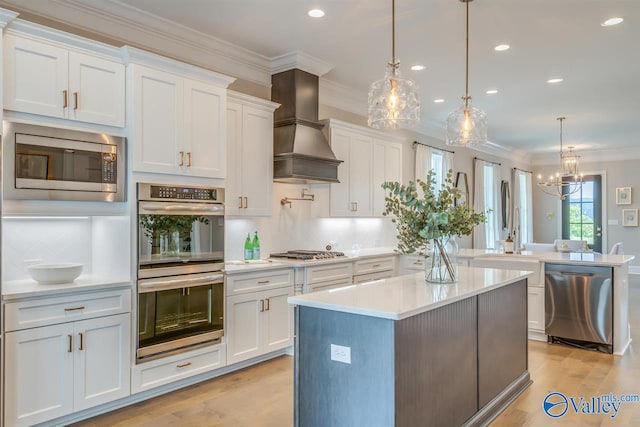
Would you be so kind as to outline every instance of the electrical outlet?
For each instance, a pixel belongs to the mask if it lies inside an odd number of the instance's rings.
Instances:
[[[608,225],[619,225],[619,220],[615,219],[609,219],[608,221]]]
[[[351,364],[351,348],[343,346],[331,344],[331,360],[348,364]]]

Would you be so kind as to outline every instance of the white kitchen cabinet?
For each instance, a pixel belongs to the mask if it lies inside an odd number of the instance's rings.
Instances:
[[[79,52],[72,49],[8,33],[4,38],[4,108],[8,110],[118,127],[125,127],[125,67],[121,62]]]
[[[359,260],[354,263],[354,270],[353,283],[357,284],[375,280],[379,280],[394,277],[395,275],[396,255],[391,255],[389,256],[383,256],[372,258],[367,258]]]
[[[402,181],[402,147],[401,140],[370,129],[334,120],[328,120],[331,147],[338,159],[345,162],[338,167],[338,177],[340,183],[331,185],[331,201],[330,212],[332,216],[363,217],[381,216],[384,209],[384,192],[380,185],[386,181]]]
[[[133,171],[224,179],[226,174],[226,107],[227,101],[226,88],[234,79],[217,73],[165,58],[127,46],[124,50],[127,60],[128,83],[130,87],[127,103],[130,116],[132,157]]]
[[[226,215],[259,216],[270,216],[272,212],[273,162],[273,113],[278,104],[234,92],[229,92],[227,107],[227,150],[226,211]]]
[[[350,285],[353,283],[353,262],[349,261],[340,262],[306,267],[304,271],[304,277],[303,292],[307,293],[321,290],[325,290]]]
[[[123,314],[6,333],[5,367],[6,377],[5,424],[13,426],[27,426],[42,422],[128,396],[130,392],[130,365],[130,314]]]
[[[130,312],[130,289],[123,289],[52,298],[41,298],[5,303],[7,326],[13,329],[5,333],[5,425],[18,426],[28,426],[53,419],[128,396],[130,392],[131,323]],[[31,328],[26,325],[41,325],[47,317],[50,324]],[[69,298],[65,308],[59,305],[59,301]],[[58,311],[66,314],[67,318],[57,315]]]
[[[227,297],[226,316],[227,363],[232,364],[291,346],[293,342],[293,307],[287,303],[287,298],[294,295],[293,275],[291,269],[285,270],[291,279],[286,284],[264,290],[234,294]],[[262,282],[267,287],[272,286],[271,279],[267,278],[260,280],[260,273],[250,273],[234,275],[232,280]],[[278,278],[283,271],[270,271],[271,278]]]
[[[545,298],[544,294],[545,288],[536,286],[528,286],[528,327],[530,331],[540,332],[544,334],[545,328],[545,315],[544,302]]]

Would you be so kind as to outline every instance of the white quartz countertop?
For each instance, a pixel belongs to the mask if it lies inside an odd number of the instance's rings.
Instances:
[[[506,270],[465,267],[460,266],[458,282],[450,284],[439,284],[425,283],[424,272],[368,282],[329,290],[294,296],[287,298],[290,304],[396,320],[400,320],[456,302],[509,284],[532,275],[529,271]]]
[[[3,282],[2,293],[3,300],[9,300],[37,296],[48,296],[63,293],[67,293],[75,291],[100,290],[111,288],[124,287],[132,287],[132,282],[128,280],[113,279],[92,275],[82,275],[72,282],[61,284],[41,284],[32,279],[22,279]]]
[[[635,255],[617,255],[601,254],[593,252],[530,252],[524,251],[517,254],[506,254],[495,250],[477,249],[461,249],[459,252],[459,258],[504,258],[527,261],[528,260],[549,263],[574,264],[600,265],[607,266],[619,266],[628,263],[634,259]]]
[[[246,261],[239,260],[235,261],[226,261],[224,265],[224,272],[228,275],[258,271],[260,271],[291,267],[292,266],[288,263],[270,260],[252,260]]]

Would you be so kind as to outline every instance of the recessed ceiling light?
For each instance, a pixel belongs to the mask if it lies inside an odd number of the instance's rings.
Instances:
[[[506,44],[501,44],[496,46],[495,46],[494,50],[499,51],[505,51],[509,49],[510,49],[510,45]]]
[[[601,23],[601,26],[605,27],[608,26],[612,26],[620,24],[625,19],[618,17],[612,17],[614,18],[610,18]]]
[[[325,14],[326,13],[322,10],[318,9],[312,9],[308,11],[308,16],[315,18],[320,18],[324,16]]]
[[[547,79],[547,83],[559,83],[563,81],[563,78],[552,78],[548,80]]]
[[[446,100],[442,99],[434,99],[434,101],[432,102],[437,103],[442,103]]]
[[[486,91],[486,94],[497,94],[498,92],[498,90],[496,89],[491,89]]]
[[[414,65],[410,67],[411,70],[416,71],[421,71],[425,69],[426,67],[423,65]]]

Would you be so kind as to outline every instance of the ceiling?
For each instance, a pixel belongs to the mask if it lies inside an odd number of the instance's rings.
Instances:
[[[640,132],[640,60],[636,41],[640,39],[640,0],[475,0],[470,5],[470,91],[474,105],[488,113],[490,141],[530,153],[548,153],[559,150],[559,125],[555,117],[565,116],[563,141],[580,151],[629,148],[637,145]],[[370,83],[383,77],[386,63],[391,59],[391,0],[48,0],[58,8],[67,4],[100,5],[101,10],[122,10],[123,6],[140,9],[126,18],[134,21],[137,16],[152,14],[161,19],[228,42],[268,58],[273,58],[297,50],[334,65],[324,79],[349,87],[362,98],[362,112],[366,112],[366,94]],[[396,52],[403,75],[418,81],[422,101],[422,122],[443,129],[447,114],[458,107],[464,91],[465,57],[465,4],[457,0],[396,0]],[[1,1],[38,13],[43,0]],[[603,27],[599,23],[613,16],[624,17],[624,22],[617,26]],[[309,18],[306,12],[313,7],[324,9],[326,16],[320,19]],[[492,48],[501,43],[509,44],[511,49],[498,53]],[[427,69],[418,72],[408,69],[413,64],[423,64]],[[551,77],[562,77],[564,81],[557,84],[546,83]],[[498,94],[486,95],[487,89],[498,89]],[[175,28],[166,24],[165,29],[170,34]],[[66,23],[82,26],[71,18]],[[432,101],[441,97],[445,102],[437,104]]]

